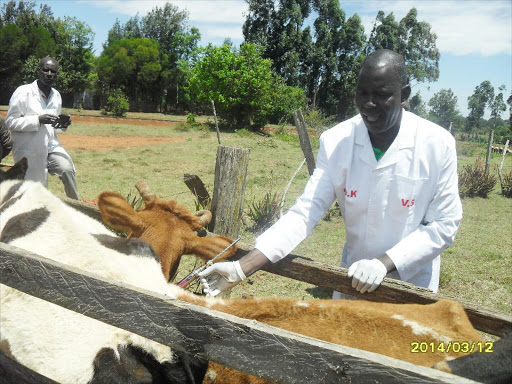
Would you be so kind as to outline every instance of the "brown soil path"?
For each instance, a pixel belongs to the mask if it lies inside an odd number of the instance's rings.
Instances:
[[[186,140],[183,138],[156,137],[133,136],[93,136],[69,134],[61,134],[58,138],[64,147],[69,149],[74,148],[93,150],[106,150],[118,148],[131,148],[146,145],[156,145],[169,142],[180,142]],[[95,125],[100,124],[127,124],[151,127],[169,127],[176,123],[168,121],[105,117],[72,115],[72,121],[75,123]],[[0,111],[0,115],[5,117],[7,111]]]

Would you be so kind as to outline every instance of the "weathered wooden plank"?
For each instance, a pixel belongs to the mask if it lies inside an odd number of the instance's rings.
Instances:
[[[428,304],[446,298],[460,302],[464,307],[469,318],[475,328],[481,331],[501,337],[505,334],[506,329],[512,328],[512,316],[506,313],[478,306],[446,295],[434,294],[427,289],[417,287],[402,281],[386,278],[379,289],[371,293],[360,294],[351,287],[351,280],[346,275],[347,270],[339,267],[322,264],[306,257],[292,254],[277,263],[265,266],[264,270],[275,274],[327,288],[351,294],[369,301],[374,301],[396,303],[409,303]],[[234,258],[240,258],[253,248],[249,245],[238,242],[239,251]],[[81,203],[84,211],[97,209],[97,207],[87,204]],[[68,199],[73,203],[77,200]]]
[[[312,175],[315,168],[315,161],[314,156],[310,142],[305,121],[302,113],[300,109],[294,112],[294,121],[299,135],[299,139],[302,150],[306,159],[309,175]]]
[[[92,204],[86,203],[73,199],[66,197],[61,197],[61,200],[68,205],[73,208],[94,219],[100,222],[103,222],[100,211],[98,207]]]
[[[184,181],[187,186],[197,199],[198,203],[205,209],[209,207],[211,202],[211,198],[202,180],[196,175],[184,173]]]
[[[43,376],[27,368],[21,364],[10,358],[1,351],[0,352],[0,383],[3,384],[59,384],[58,383]]]
[[[218,148],[216,160],[214,189],[211,208],[212,214],[212,219],[209,228],[209,230],[217,234],[237,238],[240,227],[244,204],[246,178],[250,151],[249,149],[220,146]]]
[[[472,381],[428,368],[418,366],[377,354],[323,342],[249,320],[243,319],[176,300],[134,287],[108,281],[104,279],[6,244],[0,243],[0,282],[19,290],[88,316],[184,351],[248,373],[281,383],[363,383],[374,382],[397,383],[472,383]]]
[[[311,259],[292,254],[274,264],[269,263],[263,269],[269,272],[286,277],[342,292],[370,301],[397,303],[409,303],[426,304],[436,302],[442,299],[449,299],[457,301],[463,305],[471,322],[476,329],[498,336],[503,336],[507,328],[512,328],[512,316],[506,313],[480,307],[473,304],[444,295],[433,293],[429,290],[398,280],[386,278],[378,289],[370,293],[361,294],[352,288],[351,279],[347,277],[347,270],[343,268],[319,263]],[[234,258],[240,258],[253,248],[249,245],[240,242],[236,245],[240,248]]]

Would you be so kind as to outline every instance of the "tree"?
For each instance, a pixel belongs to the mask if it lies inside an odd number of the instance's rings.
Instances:
[[[43,4],[39,6],[39,11],[35,9],[36,2],[10,1],[4,4],[0,12],[0,30],[7,28],[0,36],[4,57],[0,52],[0,69],[9,66],[17,66],[16,70],[9,73],[0,74],[0,99],[3,103],[21,83],[32,81],[37,78],[36,71],[40,59],[45,56],[54,56],[59,62],[59,77],[55,85],[64,96],[84,89],[89,85],[93,66],[92,41],[94,35],[88,25],[74,18],[55,19],[49,6]],[[17,37],[13,43],[9,42],[9,36],[14,37],[15,26],[23,34]]]
[[[249,5],[249,10],[243,30],[246,42],[263,45],[263,57],[271,59],[274,71],[286,80],[286,84],[304,89],[311,103],[326,113],[344,118],[356,112],[352,101],[358,71],[362,60],[361,51],[365,41],[364,32],[359,16],[355,15],[347,20],[338,0],[281,0],[277,2],[266,0],[246,0]],[[315,40],[312,36],[313,31],[304,23],[313,10],[318,15],[313,23]]]
[[[421,96],[419,90],[415,95],[410,98],[409,101],[410,111],[421,117],[426,118],[428,115],[425,102],[423,100]]]
[[[442,89],[429,100],[428,104],[430,108],[429,114],[432,119],[440,125],[447,129],[450,127],[450,123],[454,121],[460,114],[457,105],[457,98],[454,94],[451,89]]]
[[[480,127],[480,122],[485,112],[486,107],[489,101],[494,95],[494,89],[489,81],[484,81],[476,87],[473,95],[468,97],[468,108],[470,111],[466,120],[466,131],[471,132],[475,127],[475,135],[477,134]]]
[[[311,0],[281,0],[277,2],[266,0],[246,0],[249,6],[249,11],[243,27],[245,42],[262,45],[263,49],[263,57],[271,59],[273,70],[286,80],[287,85],[305,88],[310,65],[310,59],[312,48],[311,32],[309,27],[304,27],[304,23],[311,11]]]
[[[512,93],[511,93],[507,100],[507,103],[509,107],[509,127],[511,134],[512,132]]]
[[[136,105],[137,111],[140,107],[140,103],[144,101],[149,100],[159,105],[163,92],[163,84],[167,84],[167,78],[168,74],[166,70],[167,56],[160,48],[159,44],[156,40],[143,38],[124,38],[110,44],[102,53],[97,63],[97,72],[100,83],[105,85],[109,89],[113,89],[120,88]],[[108,91],[103,93],[107,95]]]
[[[281,95],[292,93],[291,97],[297,97],[297,93],[291,92],[290,88],[286,88],[283,81],[273,74],[270,60],[262,58],[262,48],[254,44],[244,43],[239,50],[235,50],[230,46],[214,47],[210,45],[204,49],[202,56],[192,69],[188,78],[190,97],[196,102],[206,104],[213,100],[218,114],[230,126],[234,128],[251,128],[255,130],[264,127],[270,116],[282,113],[274,109],[276,101],[280,108],[287,109]]]
[[[429,24],[425,22],[421,22],[417,20],[417,10],[413,7],[404,18],[397,23],[394,18],[393,12],[386,16],[384,12],[379,11],[376,18],[373,29],[368,40],[367,53],[383,48],[393,50],[399,53],[404,57],[410,81],[416,83],[437,81],[439,74],[439,60],[440,56],[439,51],[436,46],[437,35],[432,32]]]
[[[0,45],[3,49],[0,49],[0,91],[2,94],[1,100],[4,104],[8,103],[10,96],[15,88],[20,82],[20,74],[22,70],[24,62],[23,63],[24,54],[29,44],[29,41],[20,28],[13,24],[9,24],[0,28]]]
[[[488,106],[490,110],[490,115],[493,122],[489,134],[488,144],[487,148],[485,168],[487,173],[489,169],[489,163],[490,159],[491,147],[493,142],[493,138],[495,127],[496,129],[497,120],[506,109],[506,105],[504,101],[503,91],[505,90],[505,85],[501,85],[498,89],[500,91],[496,96],[493,89],[491,97],[488,102]]]
[[[310,81],[308,85],[308,94],[315,108],[316,104],[327,115],[336,115],[338,119],[342,120],[356,113],[354,103],[352,102],[358,74],[363,58],[361,54],[364,43],[364,29],[357,14],[345,21],[345,14],[339,5],[339,0],[314,0],[314,8],[319,13],[314,23],[315,35],[316,39],[314,45]]]
[[[171,3],[167,3],[162,7],[154,7],[145,17],[134,16],[124,26],[117,21],[109,32],[108,41],[103,45],[106,50],[112,43],[123,38],[144,38],[157,40],[162,51],[168,57],[163,68],[166,72],[166,82],[163,86],[163,104],[162,109],[166,111],[169,109],[178,110],[185,108],[185,83],[187,67],[195,62],[198,54],[198,43],[200,39],[200,34],[197,28],[187,26],[188,12],[182,11]]]

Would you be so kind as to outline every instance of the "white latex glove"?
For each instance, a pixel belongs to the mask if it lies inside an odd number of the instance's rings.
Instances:
[[[198,274],[203,287],[203,292],[208,296],[216,296],[220,293],[236,285],[246,278],[246,277],[240,266],[239,260],[234,262],[223,262],[214,264]]]
[[[382,282],[387,273],[387,268],[382,262],[377,259],[363,259],[352,264],[348,270],[348,278],[353,277],[351,286],[361,293],[370,292],[374,291]]]

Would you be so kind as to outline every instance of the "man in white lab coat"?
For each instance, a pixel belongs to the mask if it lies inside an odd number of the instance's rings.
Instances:
[[[462,217],[462,209],[458,191],[457,161],[454,138],[446,130],[403,109],[411,92],[403,59],[399,54],[389,50],[379,50],[366,57],[358,78],[355,101],[360,114],[322,133],[316,167],[302,194],[291,209],[276,223],[256,239],[255,249],[236,262],[217,263],[200,274],[205,292],[213,296],[238,283],[270,261],[275,262],[286,256],[306,237],[337,198],[346,224],[346,240],[340,265],[348,269],[348,276],[352,278],[352,287],[361,293],[374,291],[386,276],[407,281],[437,293],[440,273],[440,255],[453,241]],[[342,296],[335,291],[333,299]]]
[[[71,123],[70,117],[61,115],[62,101],[60,93],[51,86],[57,78],[58,70],[58,64],[56,60],[50,57],[46,57],[41,60],[38,71],[39,79],[30,84],[23,85],[17,88],[10,100],[8,112],[6,118],[6,124],[11,132],[13,143],[13,155],[15,163],[25,156],[28,161],[28,168],[25,179],[41,182],[46,188],[48,181],[48,173],[59,176],[64,185],[66,195],[71,198],[79,200],[76,183],[75,168],[70,156],[61,145],[56,134],[56,129],[65,130]]]

